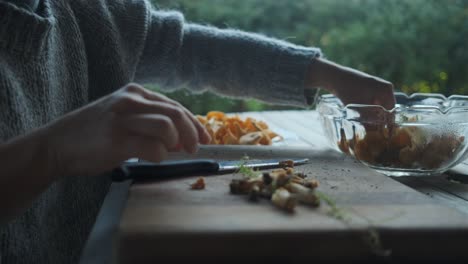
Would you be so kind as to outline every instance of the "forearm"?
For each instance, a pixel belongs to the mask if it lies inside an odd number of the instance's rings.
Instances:
[[[344,66],[322,58],[318,58],[313,60],[309,67],[309,73],[306,82],[306,87],[320,87],[325,89],[333,93],[338,93],[341,87],[336,86],[344,79],[349,79],[349,76],[354,75],[358,75],[363,78],[375,78],[375,77],[348,67]]]
[[[380,78],[368,74],[355,69],[340,65],[322,58],[317,58],[310,64],[305,84],[305,88],[320,87],[325,89],[339,97],[344,104],[370,104],[381,105],[388,109],[393,109],[395,102],[393,94],[393,85],[389,82]]]
[[[204,26],[184,23],[183,17],[177,13],[154,12],[146,46],[136,77],[148,77],[150,81],[157,82],[169,88],[184,85],[196,90],[212,89],[216,92],[235,97],[252,97],[273,103],[305,105],[303,89],[305,77],[310,63],[313,58],[321,56],[320,50],[316,48],[306,48],[260,35],[229,29],[220,29]]]
[[[15,138],[7,142],[0,144],[0,166],[2,169],[0,176],[0,223],[6,222],[19,214],[54,180],[50,160],[50,155],[48,152],[46,136],[43,129],[39,129],[29,134]]]
[[[335,64],[324,59],[315,59],[310,63],[308,71],[309,73],[306,78],[305,85],[307,88],[318,87],[325,89],[330,92],[334,93],[334,87],[333,83],[332,83],[334,79],[339,78],[337,75],[341,70],[339,66]]]

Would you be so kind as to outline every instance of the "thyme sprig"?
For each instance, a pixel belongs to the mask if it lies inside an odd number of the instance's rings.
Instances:
[[[250,156],[244,155],[240,161],[239,166],[237,172],[243,175],[244,177],[249,178],[256,178],[260,176],[260,173],[251,168],[247,166],[246,165],[250,158],[248,157]]]
[[[375,223],[370,219],[363,217],[368,223],[369,227],[364,235],[363,240],[366,244],[376,256],[383,256],[383,257],[391,255],[391,249],[385,249],[383,246],[380,235],[378,231],[375,227]],[[329,196],[325,193],[316,191],[316,192],[320,199],[324,201],[330,208],[327,214],[332,217],[342,222],[348,226],[352,226],[352,218],[350,214],[345,210],[337,205],[334,199]]]
[[[337,206],[336,202],[331,197],[326,194],[322,192],[316,191],[317,196],[327,204],[330,208],[327,214],[334,218],[343,222],[349,225],[351,223],[352,219],[348,214],[343,208]]]

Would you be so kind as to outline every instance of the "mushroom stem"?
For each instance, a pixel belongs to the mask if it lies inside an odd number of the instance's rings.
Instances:
[[[289,212],[293,212],[297,203],[297,201],[295,197],[291,196],[290,192],[284,188],[281,187],[276,190],[272,196],[271,200],[275,206],[276,206]]]
[[[315,207],[320,205],[320,200],[318,196],[316,195],[314,190],[308,188],[296,183],[292,182],[285,186],[286,189],[293,194],[295,194],[293,196],[300,202],[305,204],[314,206]]]

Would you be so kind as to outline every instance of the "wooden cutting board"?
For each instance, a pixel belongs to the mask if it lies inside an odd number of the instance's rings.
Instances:
[[[323,260],[372,261],[382,258],[396,261],[409,260],[467,259],[468,254],[465,250],[468,244],[468,216],[458,211],[445,206],[412,189],[370,169],[351,159],[331,151],[294,147],[255,147],[210,147],[200,150],[199,157],[238,159],[245,154],[255,158],[286,157],[309,157],[310,163],[295,169],[318,179],[320,183],[318,190],[333,198],[348,220],[343,221],[329,215],[330,207],[324,204],[317,209],[299,205],[294,214],[288,214],[276,208],[266,199],[257,203],[249,202],[245,196],[230,195],[229,190],[230,180],[241,177],[235,174],[213,176],[205,175],[206,189],[198,191],[190,190],[189,186],[197,177],[165,180],[142,184],[134,184],[131,188],[114,243],[114,256],[117,263],[154,263],[158,260],[180,258],[186,260],[206,259],[219,261],[228,259],[251,260],[279,259],[290,261],[305,258],[309,261]],[[369,242],[377,234],[382,246]]]

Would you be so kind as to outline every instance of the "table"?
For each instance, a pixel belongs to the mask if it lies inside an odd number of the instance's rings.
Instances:
[[[346,209],[352,219],[348,224],[327,215],[327,206],[322,206],[318,211],[300,207],[294,216],[282,214],[268,203],[252,204],[237,196],[229,195],[227,184],[235,175],[207,177],[207,190],[195,192],[187,188],[194,178],[131,185],[127,182],[112,185],[83,252],[82,263],[143,263],[175,257],[192,260],[209,255],[217,260],[227,257],[270,259],[295,260],[301,261],[303,257],[327,260],[383,261],[444,260],[468,260],[468,253],[464,250],[468,242],[468,185],[458,182],[466,179],[458,175],[458,181],[448,180],[449,174],[427,177],[407,177],[391,178],[377,173],[345,156],[330,150],[322,131],[316,111],[270,111],[241,113],[240,116],[248,116],[266,121],[273,130],[286,134],[286,145],[256,148],[236,146],[203,146],[196,157],[228,159],[238,159],[246,153],[255,157],[309,157],[312,163],[303,168],[309,173],[315,174],[321,183],[320,189],[334,197],[339,205]],[[372,238],[376,232],[387,249],[393,250],[391,256],[384,256],[364,242],[363,238]],[[468,164],[462,163],[453,170],[459,173],[468,173]],[[172,159],[194,158],[184,154],[173,154]]]

